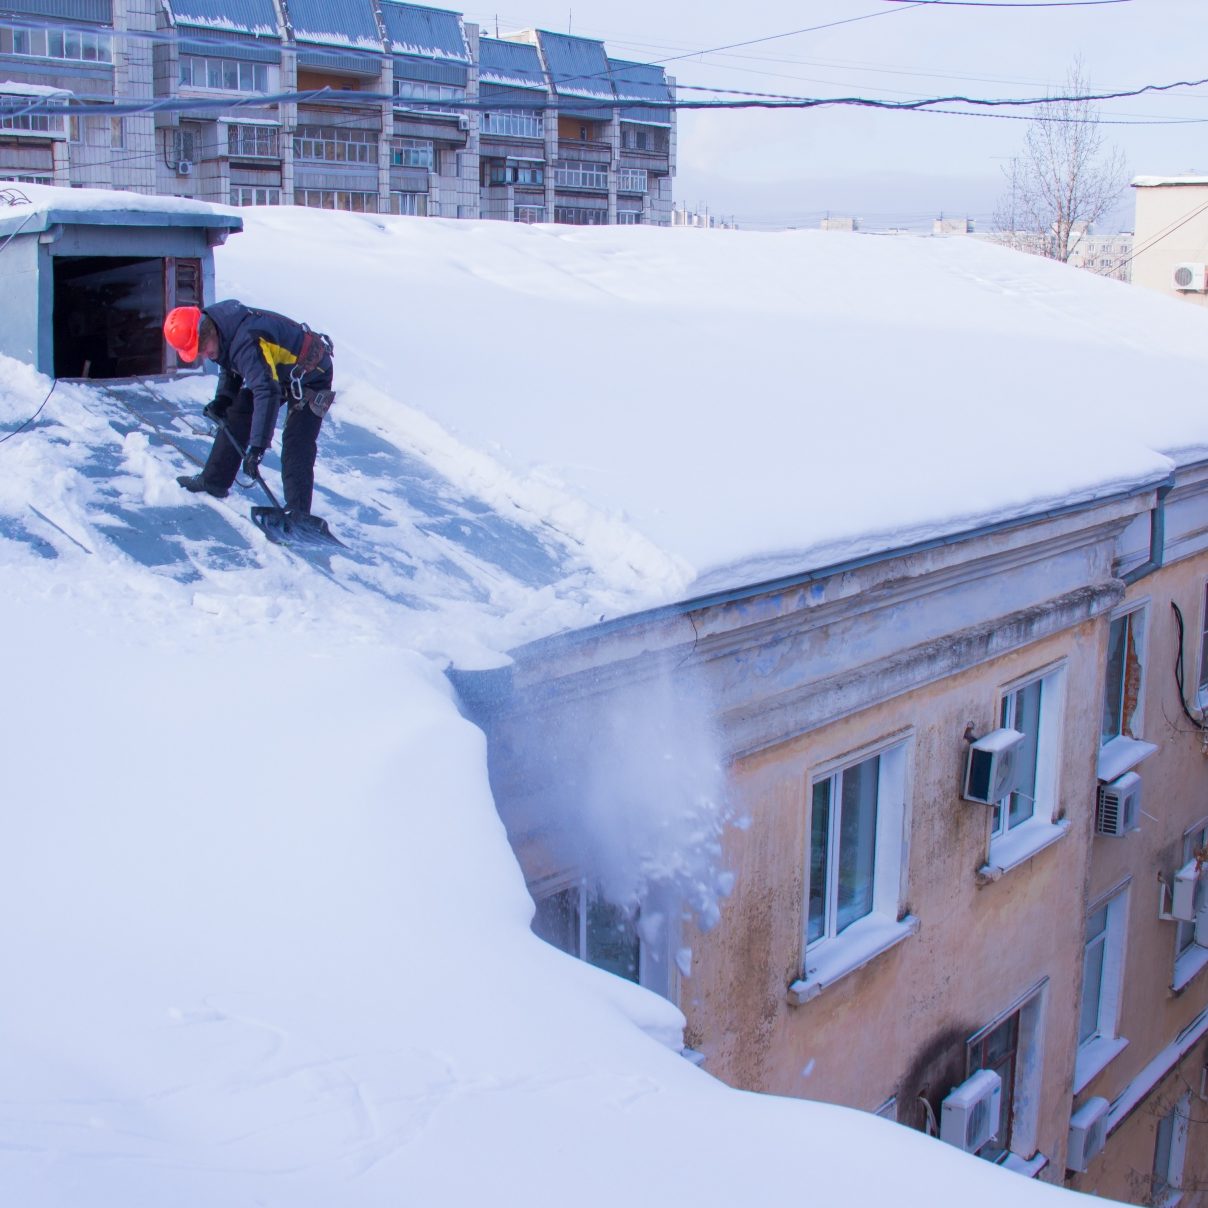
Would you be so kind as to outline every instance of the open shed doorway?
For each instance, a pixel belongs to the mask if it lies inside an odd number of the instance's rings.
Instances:
[[[167,369],[162,324],[170,305],[200,305],[201,269],[199,260],[154,257],[148,258],[88,256],[80,257],[54,257],[54,370],[56,378],[122,378],[163,373]]]

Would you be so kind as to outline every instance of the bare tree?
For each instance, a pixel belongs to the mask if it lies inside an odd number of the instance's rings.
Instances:
[[[1007,245],[1064,262],[1068,261],[1091,226],[1106,215],[1124,187],[1126,176],[1124,159],[1118,148],[1106,146],[1096,106],[1084,98],[1090,89],[1080,60],[1073,62],[1059,96],[1067,99],[1052,100],[1027,127],[1023,152],[1003,169],[1009,185],[996,210],[994,224],[998,239]]]

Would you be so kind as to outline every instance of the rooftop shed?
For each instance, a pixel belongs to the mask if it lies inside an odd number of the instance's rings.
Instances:
[[[242,218],[201,202],[112,192],[25,185],[0,191],[0,351],[57,378],[118,378],[170,372],[177,364],[160,331],[167,311],[177,305],[202,305],[214,299],[213,248],[243,226]]]

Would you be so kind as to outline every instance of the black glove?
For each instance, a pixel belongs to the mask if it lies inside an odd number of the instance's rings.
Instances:
[[[261,446],[249,446],[245,454],[242,464],[243,473],[253,479],[257,479],[259,475],[259,467],[265,451]]]
[[[203,415],[215,423],[221,423],[225,421],[225,416],[231,405],[232,401],[228,396],[218,395],[203,409]]]

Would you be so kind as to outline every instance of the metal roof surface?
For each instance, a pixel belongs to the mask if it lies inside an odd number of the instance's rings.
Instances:
[[[395,2],[395,0],[382,0],[381,11],[387,37],[388,48],[395,53],[454,60],[469,63],[470,55],[460,14],[455,12]]]
[[[545,77],[536,45],[482,37],[479,43],[480,81],[511,86],[546,90]]]
[[[18,14],[32,16],[41,16],[105,24],[112,24],[112,0],[4,0],[0,7],[4,14]]]
[[[673,97],[667,83],[665,71],[661,66],[609,58],[607,62],[618,99],[625,100],[652,101],[667,105]]]
[[[29,206],[17,205],[0,209],[0,237],[16,234],[28,235],[43,232],[56,225],[206,228],[233,231],[243,230],[243,219],[236,215],[220,213],[202,203],[196,210],[177,203],[170,208],[88,209],[70,205],[59,206],[52,204]]]
[[[297,41],[322,45],[345,46],[382,52],[383,48],[372,6],[371,0],[283,0]]]
[[[274,37],[280,37],[279,25],[272,0],[167,0],[167,8],[176,24],[232,32]]]
[[[543,31],[537,31],[540,44],[555,92],[564,95],[587,97],[612,103],[615,98],[603,42]]]

